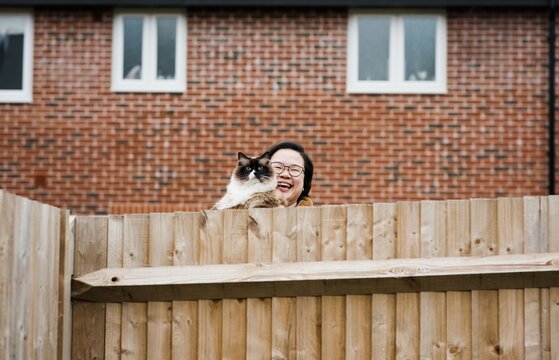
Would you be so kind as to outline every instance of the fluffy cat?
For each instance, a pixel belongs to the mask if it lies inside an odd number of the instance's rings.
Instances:
[[[270,163],[270,157],[269,153],[265,153],[256,158],[251,158],[239,151],[238,156],[238,163],[232,174],[226,193],[212,208],[217,210],[228,209],[266,208],[282,206],[286,205],[285,201],[281,195],[277,190],[277,182],[274,171]]]

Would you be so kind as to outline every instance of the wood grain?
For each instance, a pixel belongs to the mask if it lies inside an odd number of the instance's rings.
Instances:
[[[542,317],[542,293],[543,289],[529,288],[524,289],[524,343],[525,359],[530,360],[542,359],[543,353],[542,332],[544,321]],[[541,213],[547,206],[547,200],[543,210],[538,197],[530,196],[523,198],[523,219],[522,223],[523,227],[524,253],[528,254],[546,251],[548,247],[547,238],[548,236],[547,231],[543,231],[544,223],[547,228],[547,212]],[[546,238],[545,245],[542,236]]]
[[[173,301],[172,344],[172,356],[173,360],[193,360],[198,358],[198,301]],[[199,263],[200,220],[201,214],[192,212],[188,213],[181,212],[175,214],[174,223],[174,241],[173,266],[194,265]]]
[[[378,360],[389,358],[395,358],[396,348],[396,296],[393,294],[372,294],[372,323],[371,327],[372,337],[371,346],[372,360]],[[381,260],[394,259],[396,255],[397,227],[397,209],[396,204],[384,203],[377,203],[373,205],[373,245],[372,258],[375,260]]]
[[[96,217],[78,216],[75,221],[74,275],[79,276],[107,266],[107,253],[108,221],[107,217]],[[73,322],[72,331],[72,359],[81,359],[100,358],[104,357],[105,304],[98,304],[76,301],[72,305]]]
[[[446,292],[447,302],[447,359],[471,359],[472,354],[471,333],[471,313],[471,292],[467,291],[450,291]],[[446,209],[447,249],[447,256],[470,256],[471,252],[471,245],[470,202],[466,200],[455,200],[446,202]],[[453,321],[448,321],[448,319],[453,319]]]
[[[247,307],[246,299],[223,299],[222,355],[223,359],[243,359],[246,353]],[[229,210],[224,212],[223,243],[223,264],[233,264],[246,263],[248,259],[248,212],[245,210]]]
[[[515,359],[525,358],[524,349],[525,345],[524,332],[524,290],[518,289],[501,289],[498,294],[499,298],[499,336],[500,356],[504,358]],[[498,253],[503,255],[510,254],[522,254],[524,250],[524,202],[522,198],[502,198],[497,200],[498,210]],[[538,206],[539,211],[539,198],[537,198]]]
[[[105,345],[105,360],[115,360],[121,358],[122,303],[106,303]],[[123,252],[124,216],[113,215],[108,217],[108,239],[107,266],[112,267],[123,267]]]
[[[122,359],[130,359],[141,360],[147,358],[147,303],[131,302],[124,302],[122,305],[122,334],[121,339]],[[123,252],[123,266],[126,267],[148,266],[149,238],[149,215],[124,215]]]
[[[319,359],[321,354],[321,336],[322,332],[321,315],[321,298],[310,296],[300,296],[296,298],[296,312],[297,322],[296,329],[297,359]],[[297,261],[301,262],[314,261],[319,261],[322,255],[321,246],[321,208],[317,207],[301,207],[296,208],[297,224],[296,232],[297,242]]]
[[[372,314],[371,295],[347,295],[346,300],[346,358],[351,359],[364,358],[371,359],[371,339],[372,335],[371,328],[372,324],[371,319]],[[347,260],[365,260],[372,259],[373,229],[372,225],[373,213],[372,205],[349,205],[347,209]]]
[[[148,320],[147,327],[147,358],[152,359],[171,360],[172,320],[172,302],[168,301],[162,302],[148,302],[147,307]],[[169,266],[173,265],[174,230],[174,215],[171,213],[163,214],[159,213],[149,214],[148,264],[153,267],[162,266]]]
[[[296,311],[297,303],[295,297],[276,297],[272,299],[272,359],[295,359],[297,355],[296,334],[297,336],[297,320]],[[273,213],[272,256],[273,263],[288,263],[297,261],[297,217],[296,208],[274,208]]]
[[[346,300],[345,296],[322,296],[322,359],[344,359],[346,355],[346,333],[345,335],[346,323],[345,313],[346,307]],[[346,260],[346,254],[347,208],[340,206],[327,206],[322,208],[322,259],[326,261],[331,260]]]
[[[272,302],[270,298],[249,298],[247,301],[247,359],[258,359],[271,358],[272,350]],[[272,262],[272,248],[273,214],[272,209],[249,209],[249,227],[248,250],[248,262]]]
[[[419,294],[413,293],[398,293],[396,296],[396,358],[415,359],[420,358],[420,299]],[[396,257],[400,259],[409,258],[416,258],[420,256],[420,202],[399,202],[397,210],[397,228],[398,240],[396,250]]]
[[[420,357],[426,359],[446,359],[446,346],[447,342],[446,327],[447,320],[446,303],[446,296],[445,292],[422,292],[420,295]],[[420,222],[421,229],[420,236],[420,257],[426,259],[436,257],[444,257],[446,253],[446,203],[442,201],[421,201]]]
[[[222,300],[200,300],[198,306],[198,357],[204,359],[218,359],[222,358]],[[223,212],[217,211],[204,211],[200,226],[200,240],[199,244],[200,258],[200,264],[218,264],[222,262],[223,226]]]
[[[476,291],[472,291],[472,357],[480,359],[498,359],[501,348],[499,342],[499,336],[498,291]],[[471,201],[471,225],[472,247],[472,255],[483,256],[489,256],[498,253],[497,222],[497,201],[492,199],[475,199]]]

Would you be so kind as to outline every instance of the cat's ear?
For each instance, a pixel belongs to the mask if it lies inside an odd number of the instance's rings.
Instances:
[[[264,160],[270,160],[271,156],[269,152],[266,152],[262,154],[259,158],[259,159]]]
[[[241,152],[238,152],[238,160],[244,159],[247,160],[250,158],[248,156]]]

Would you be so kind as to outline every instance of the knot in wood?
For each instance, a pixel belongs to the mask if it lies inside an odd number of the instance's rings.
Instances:
[[[460,353],[461,351],[459,346],[453,345],[449,347],[449,353],[455,355]]]
[[[426,271],[426,269],[421,267],[411,267],[407,266],[409,267],[396,267],[391,269],[390,272],[396,275],[405,276],[412,276],[416,274],[421,273]]]

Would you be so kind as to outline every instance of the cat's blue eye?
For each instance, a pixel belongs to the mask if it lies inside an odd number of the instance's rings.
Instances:
[[[252,169],[250,168],[252,167],[248,166],[244,168],[246,169],[245,170],[249,171]]]
[[[260,166],[259,165],[258,170],[263,170],[263,168],[264,167]]]

